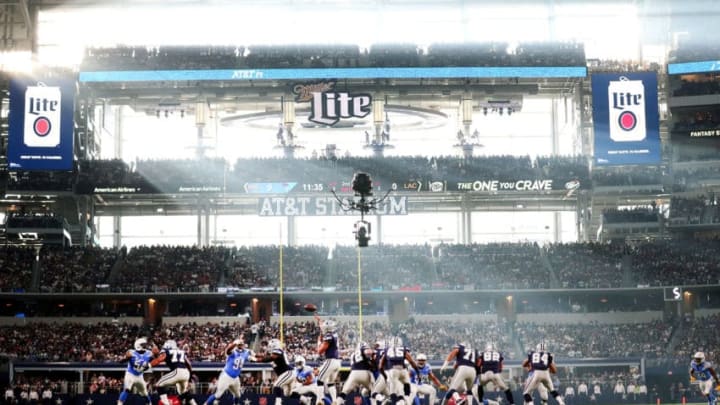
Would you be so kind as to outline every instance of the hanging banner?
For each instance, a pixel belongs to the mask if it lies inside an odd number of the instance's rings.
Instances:
[[[15,78],[10,81],[8,159],[9,170],[73,170],[73,128],[75,87],[73,80],[63,80],[41,81],[23,78],[19,79]]]
[[[656,73],[625,73],[621,74],[592,74],[593,117],[594,123],[594,157],[596,165],[614,165],[659,164],[661,160],[661,149],[659,131],[657,80]]]

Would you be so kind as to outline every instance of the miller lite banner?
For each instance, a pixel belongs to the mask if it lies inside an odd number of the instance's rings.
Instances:
[[[594,132],[594,157],[596,165],[659,164],[661,159],[657,85],[657,77],[655,73],[625,73],[623,74],[592,74],[592,85]]]
[[[41,81],[22,78],[10,80],[10,95],[8,161],[9,170],[73,170],[73,145],[74,81]]]
[[[371,113],[372,98],[370,94],[363,93],[353,94],[346,92],[335,92],[336,81],[323,81],[321,82],[307,83],[297,84],[293,86],[293,92],[296,96],[295,101],[300,103],[305,102],[309,102],[311,106],[311,112],[308,120],[314,123],[322,125],[331,126],[335,125],[340,119],[351,118],[363,118]]]

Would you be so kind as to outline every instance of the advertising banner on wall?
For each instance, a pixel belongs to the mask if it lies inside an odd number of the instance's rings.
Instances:
[[[9,170],[73,170],[73,126],[75,86],[72,80],[41,81],[23,78],[10,80],[8,159]]]
[[[659,131],[657,80],[656,72],[637,73],[592,74],[593,117],[594,123],[594,157],[596,165],[617,165],[658,164],[661,160],[661,149]]]
[[[333,216],[358,215],[357,211],[347,211],[343,208],[341,203],[333,196],[326,197],[266,197],[259,200],[258,205],[258,216]],[[407,215],[408,213],[406,196],[399,197],[395,196],[390,196],[377,205],[377,209],[370,213],[377,215]]]

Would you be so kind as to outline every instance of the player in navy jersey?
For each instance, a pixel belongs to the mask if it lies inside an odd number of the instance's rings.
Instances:
[[[526,385],[523,395],[526,405],[533,403],[531,394],[539,385],[543,385],[557,401],[561,405],[565,405],[563,399],[554,387],[553,382],[549,373],[556,373],[556,367],[554,363],[552,354],[548,352],[544,343],[541,343],[536,346],[536,351],[531,351],[523,362],[523,367],[532,371],[532,376]]]
[[[441,372],[445,370],[451,361],[455,360],[455,372],[453,376],[448,390],[443,400],[443,404],[452,397],[457,404],[460,400],[460,393],[465,393],[468,403],[472,404],[472,388],[477,375],[476,366],[476,351],[464,342],[462,342],[454,346],[441,367]]]
[[[386,347],[386,343],[384,340],[380,340],[375,343],[375,358],[374,356],[375,369],[374,373],[375,381],[371,393],[371,399],[377,401],[377,405],[380,405],[390,395],[387,384],[386,373],[388,365],[386,363],[384,370],[380,369],[380,363],[385,353]]]
[[[433,383],[442,390],[447,390],[446,386],[440,382],[438,378],[434,374],[429,364],[427,364],[427,357],[424,353],[419,353],[416,358],[418,369],[410,369],[410,377],[414,390],[413,397],[419,394],[427,396],[429,405],[434,405],[437,398],[437,394],[436,390],[431,383]],[[411,402],[419,402],[412,399],[411,397]]]
[[[348,394],[360,387],[364,387],[367,390],[366,395],[373,389],[374,383],[374,378],[373,373],[376,368],[374,360],[374,350],[368,346],[366,342],[360,342],[356,349],[351,355],[350,360],[351,366],[351,370],[336,401],[336,404],[343,405]]]
[[[380,362],[380,369],[384,370],[386,363],[389,367],[385,375],[387,380],[388,390],[390,393],[391,403],[395,403],[401,399],[405,404],[410,405],[409,399],[411,392],[410,376],[406,365],[406,361],[413,368],[418,369],[418,365],[412,357],[409,350],[403,343],[402,338],[395,336],[391,340]]]
[[[273,370],[276,374],[276,378],[273,384],[272,392],[275,397],[275,405],[282,405],[282,398],[287,397],[291,394],[292,387],[294,383],[294,375],[293,368],[289,363],[281,341],[278,339],[271,339],[268,343],[268,353],[260,361],[271,363]]]
[[[175,385],[180,399],[182,403],[188,402],[192,405],[196,405],[195,399],[191,395],[188,389],[189,385],[190,376],[192,372],[192,366],[184,350],[178,348],[177,343],[173,340],[167,340],[163,345],[162,349],[158,355],[151,361],[151,366],[156,366],[164,361],[170,370],[158,380],[155,386],[161,394],[160,398],[162,405],[170,405],[166,391],[166,387]]]
[[[150,405],[151,401],[143,375],[143,373],[149,369],[152,358],[152,353],[147,350],[148,346],[148,342],[146,338],[139,338],[134,342],[133,349],[126,352],[124,359],[127,363],[123,384],[123,390],[120,394],[117,403],[118,405],[122,405],[127,399],[134,388],[137,394],[144,397],[146,402]]]
[[[234,398],[234,403],[239,403],[240,398],[242,393],[240,380],[239,378],[244,364],[249,361],[256,361],[254,354],[248,349],[246,349],[242,339],[238,338],[226,346],[224,350],[226,357],[225,365],[218,379],[216,391],[208,397],[204,404],[207,405],[213,404],[216,399],[220,399],[226,391],[230,391]]]
[[[336,391],[335,382],[339,373],[341,365],[341,361],[339,356],[340,352],[338,344],[338,336],[335,322],[331,320],[325,320],[321,322],[319,317],[315,315],[316,319],[320,325],[321,333],[318,337],[318,354],[322,356],[325,360],[321,366],[317,379],[317,384],[323,388],[325,396],[330,403],[334,402],[336,398]],[[317,402],[320,403],[320,398]]]
[[[504,391],[507,401],[512,405],[514,404],[514,399],[511,391],[502,377],[503,362],[504,358],[501,353],[494,349],[493,345],[488,342],[484,351],[478,354],[477,364],[478,382],[478,400],[482,401],[484,394],[484,388],[488,383],[492,383],[497,388]]]
[[[715,387],[718,383],[718,377],[710,362],[705,360],[705,356],[703,352],[695,353],[691,362],[689,371],[691,383],[697,382],[702,393],[707,399],[709,405],[715,405],[717,400],[715,392]]]

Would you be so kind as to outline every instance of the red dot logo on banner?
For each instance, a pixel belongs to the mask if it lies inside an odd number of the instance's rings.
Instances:
[[[34,122],[33,127],[34,133],[38,136],[42,137],[47,135],[51,132],[52,126],[50,120],[46,117],[38,117]]]
[[[619,115],[618,119],[618,123],[621,129],[628,131],[633,130],[637,124],[637,118],[633,112],[629,111],[624,111]]]

